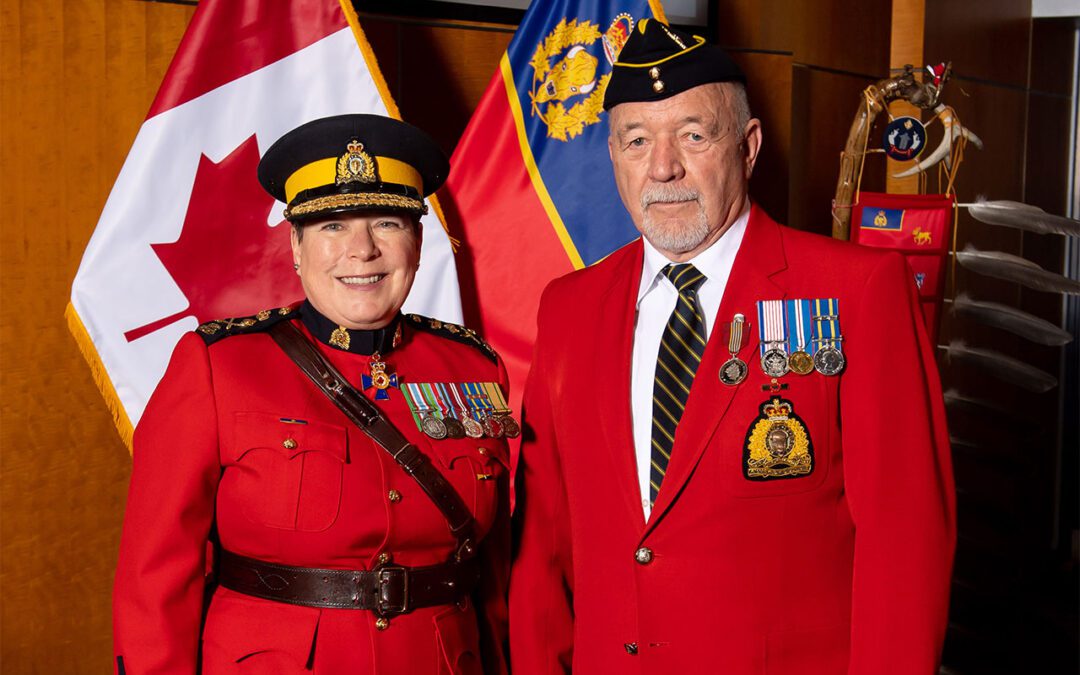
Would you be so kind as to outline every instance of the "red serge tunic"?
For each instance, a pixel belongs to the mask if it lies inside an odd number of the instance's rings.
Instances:
[[[228,339],[187,334],[182,339],[135,432],[132,476],[114,592],[114,640],[119,674],[197,673],[233,673],[398,674],[505,673],[506,602],[509,550],[508,453],[505,440],[489,438],[432,440],[419,431],[402,393],[391,388],[389,400],[375,402],[385,416],[436,465],[474,512],[480,540],[482,578],[472,597],[457,605],[418,608],[378,629],[375,614],[366,610],[313,608],[260,599],[217,586],[204,604],[209,539],[215,531],[222,548],[243,556],[290,566],[358,570],[373,569],[385,553],[399,566],[425,566],[447,562],[456,544],[444,517],[413,479],[343,415],[282,351],[264,329],[280,320],[294,320],[309,337],[328,321],[305,304],[299,312],[265,312],[247,321],[216,325]],[[497,382],[506,390],[507,376],[497,356],[470,330],[413,315],[398,318],[402,329],[398,347],[382,350],[382,359],[401,382]],[[359,390],[371,356],[330,347],[323,334],[318,348]],[[371,341],[370,331],[351,331],[353,343]]]

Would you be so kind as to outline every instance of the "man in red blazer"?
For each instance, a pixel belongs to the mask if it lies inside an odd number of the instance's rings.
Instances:
[[[934,674],[945,630],[955,530],[953,482],[939,379],[909,270],[901,257],[781,227],[748,200],[747,185],[763,138],[760,123],[749,114],[741,72],[722,50],[651,19],[638,24],[619,57],[604,100],[610,115],[610,152],[620,196],[643,237],[591,267],[553,281],[542,298],[532,373],[525,392],[526,429],[519,467],[515,558],[511,583],[511,655],[514,673],[723,673],[727,675]]]

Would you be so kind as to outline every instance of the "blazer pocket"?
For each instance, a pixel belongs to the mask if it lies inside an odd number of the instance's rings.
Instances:
[[[209,675],[219,672],[232,673],[304,673],[312,652],[321,612],[317,609],[254,599],[225,590],[218,590],[211,603],[203,633],[203,672]]]
[[[440,657],[436,673],[440,675],[484,675],[479,653],[479,634],[475,612],[462,609],[455,605],[433,616],[438,651]]]
[[[814,490],[823,484],[829,472],[832,455],[833,430],[836,424],[836,385],[820,374],[813,373],[805,376],[788,375],[788,388],[774,394],[762,392],[758,382],[752,382],[739,392],[722,424],[731,424],[731,430],[723,435],[725,444],[732,443],[723,447],[723,473],[732,495],[738,498],[762,498],[794,495]],[[809,458],[809,472],[803,473],[798,469],[787,470],[788,458]],[[789,447],[789,454],[772,466],[767,456],[771,447],[783,449]]]
[[[347,433],[344,427],[316,421],[300,423],[277,416],[263,413],[240,412],[235,414],[230,467],[235,473],[235,480],[231,483],[236,492],[236,498],[248,520],[268,527],[313,532],[325,530],[336,520],[340,506],[343,466],[347,459]]]

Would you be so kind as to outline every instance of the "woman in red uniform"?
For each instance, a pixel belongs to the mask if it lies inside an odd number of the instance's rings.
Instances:
[[[505,406],[506,373],[494,352],[470,330],[401,311],[420,261],[422,198],[439,188],[449,170],[446,158],[427,135],[397,120],[367,115],[349,115],[313,121],[287,134],[269,149],[259,165],[259,179],[268,192],[288,205],[294,264],[307,297],[301,305],[205,324],[183,337],[135,432],[133,470],[114,591],[116,672],[134,675],[165,673],[314,673],[318,675],[504,673],[508,560],[508,454],[504,434],[517,432]],[[382,416],[371,435],[349,417],[331,398],[348,398],[349,384]],[[331,364],[310,377],[282,347],[299,339]]]

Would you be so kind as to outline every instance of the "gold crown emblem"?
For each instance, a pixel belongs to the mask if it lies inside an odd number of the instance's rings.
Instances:
[[[354,137],[346,146],[346,152],[338,159],[335,182],[339,185],[354,182],[371,183],[376,182],[378,178],[374,159],[364,151],[364,144]]]
[[[791,404],[781,399],[773,399],[770,403],[765,406],[765,416],[770,419],[781,418],[787,418],[791,415],[792,409]]]

